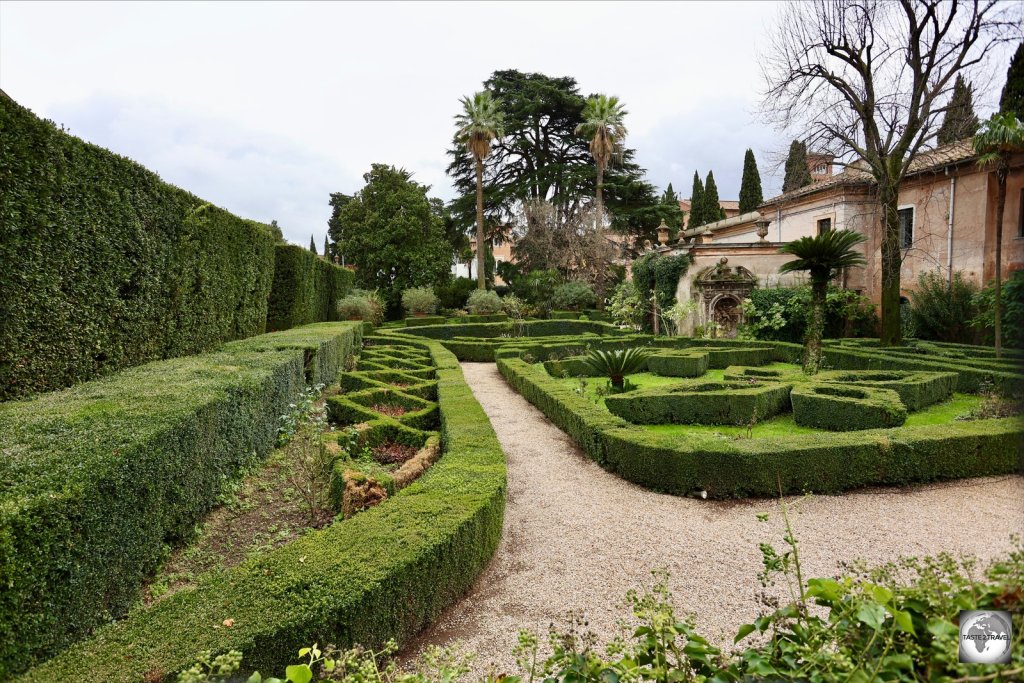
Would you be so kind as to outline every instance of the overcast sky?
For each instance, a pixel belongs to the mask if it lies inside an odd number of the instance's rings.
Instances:
[[[759,120],[756,110],[762,83],[756,55],[777,8],[771,3],[307,3],[1,3],[0,8],[0,87],[22,105],[69,128],[73,134],[137,160],[167,180],[242,216],[266,222],[277,219],[289,240],[306,246],[312,233],[320,249],[326,229],[330,191],[355,192],[373,161],[403,166],[445,200],[452,198],[446,155],[460,96],[474,92],[494,70],[511,68],[577,78],[583,93],[601,92],[618,95],[628,106],[629,145],[659,191],[671,181],[681,197],[689,197],[693,171],[714,171],[722,198],[737,198],[744,150],[751,146],[759,161],[766,198],[777,191],[782,181],[771,175],[766,155],[787,146],[786,140]]]

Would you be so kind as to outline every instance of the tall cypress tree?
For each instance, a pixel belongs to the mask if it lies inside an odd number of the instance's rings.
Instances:
[[[972,88],[959,74],[955,82],[953,92],[948,106],[944,115],[943,122],[937,134],[938,145],[945,145],[971,137],[976,133],[979,126],[979,122],[973,108],[973,101]]]
[[[669,204],[673,202],[678,202],[678,197],[674,191],[673,187],[670,181],[662,196],[662,204]]]
[[[713,171],[709,171],[705,182],[702,214],[707,224],[722,219],[726,216],[721,206],[717,187],[713,175]]]
[[[309,248],[310,252],[316,255],[317,251],[315,243],[315,239],[313,235],[311,235],[310,245]]]
[[[323,251],[323,255],[324,259],[330,261],[330,250],[329,235],[325,234],[325,239]]]
[[[754,211],[763,203],[763,197],[761,181],[755,158],[752,149],[746,149],[739,198],[739,213],[743,214]]]
[[[1000,99],[1000,113],[1014,112],[1018,118],[1024,117],[1024,41],[1018,45],[1017,49],[1011,60],[1007,73],[1007,81],[1002,91]]]
[[[791,144],[785,166],[785,172],[783,186],[783,192],[788,192],[802,187],[811,184],[812,180],[808,164],[806,143],[794,140]]]
[[[687,224],[687,228],[694,228],[702,225],[705,221],[703,220],[702,211],[704,200],[704,187],[696,170],[694,175],[690,201],[690,215]]]

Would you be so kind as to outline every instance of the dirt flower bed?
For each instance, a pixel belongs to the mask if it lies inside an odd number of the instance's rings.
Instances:
[[[416,455],[418,448],[393,442],[385,442],[371,449],[372,455],[375,461],[382,465],[399,464],[404,463],[412,458]]]
[[[387,404],[377,404],[372,406],[373,410],[381,414],[391,417],[399,417],[408,412],[407,409],[399,405]]]

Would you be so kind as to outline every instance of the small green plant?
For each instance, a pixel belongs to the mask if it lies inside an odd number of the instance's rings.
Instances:
[[[608,350],[592,350],[584,357],[584,362],[594,373],[609,377],[613,389],[624,390],[624,380],[627,375],[642,371],[646,364],[649,353],[647,349],[640,347],[631,347],[626,349]]]
[[[552,296],[552,307],[556,310],[563,310],[578,311],[593,307],[596,301],[595,294],[589,284],[581,281],[572,281],[556,286]]]
[[[430,315],[436,312],[438,305],[438,298],[430,287],[417,287],[404,290],[401,297],[403,307],[409,315],[421,316]]]
[[[501,312],[502,308],[502,302],[497,293],[492,290],[478,290],[472,292],[469,296],[467,302],[467,307],[472,314],[477,315],[488,315]]]

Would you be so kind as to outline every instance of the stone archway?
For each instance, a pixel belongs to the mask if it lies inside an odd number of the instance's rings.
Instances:
[[[756,285],[756,278],[746,267],[738,266],[733,268],[727,267],[728,259],[724,257],[716,265],[703,270],[693,280],[699,295],[698,299],[700,315],[703,324],[713,323],[716,336],[735,337],[739,325],[743,322],[741,304]]]
[[[716,325],[720,336],[731,338],[736,336],[738,326],[742,319],[742,313],[739,302],[733,295],[720,295],[711,305],[711,319]]]

